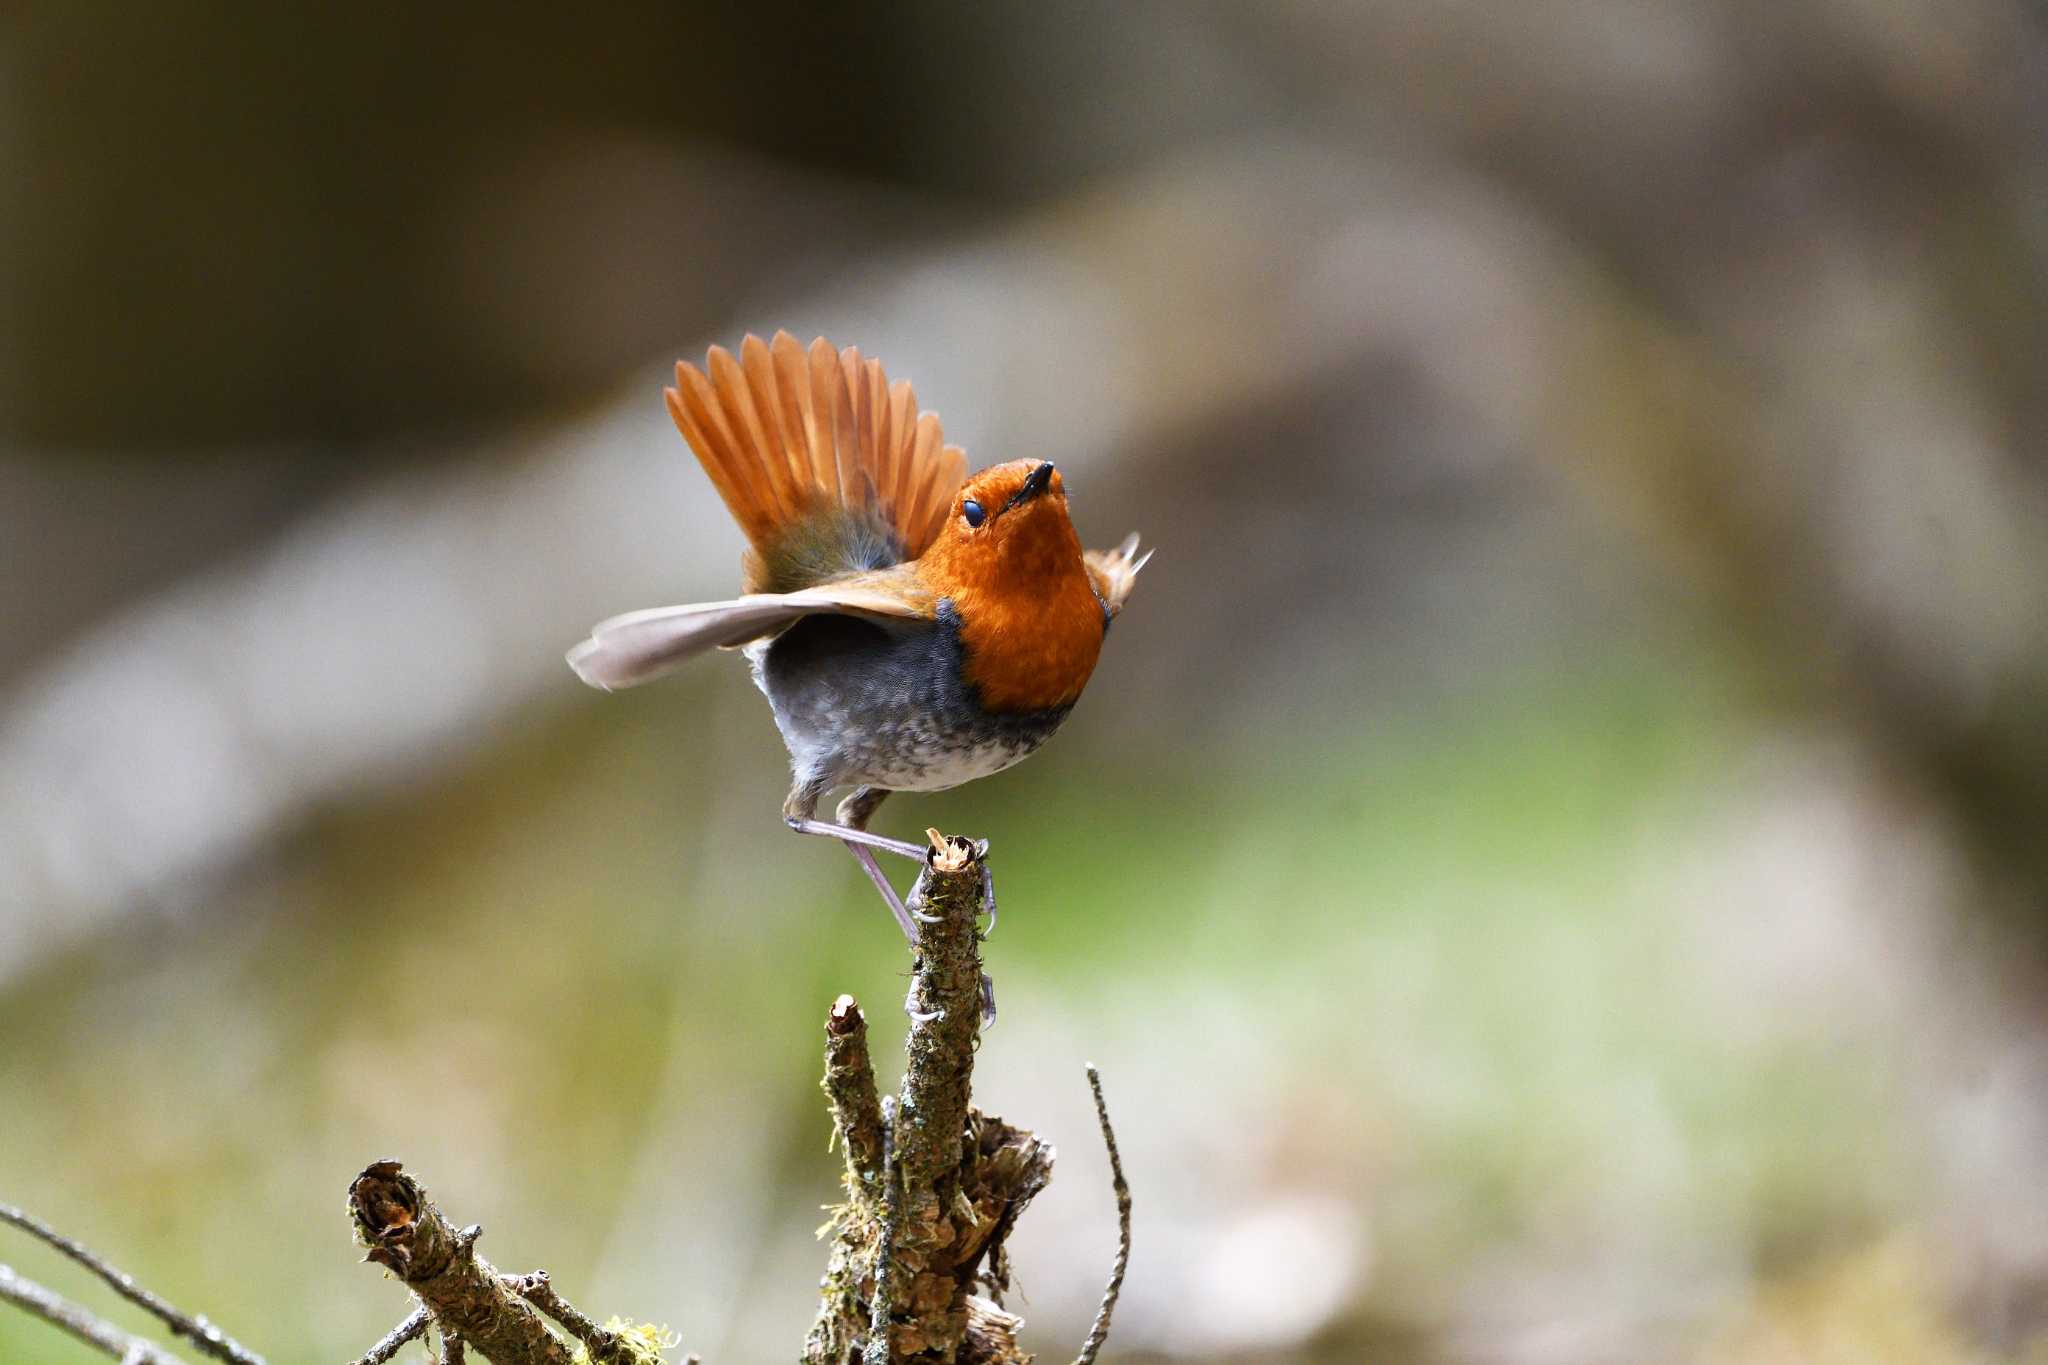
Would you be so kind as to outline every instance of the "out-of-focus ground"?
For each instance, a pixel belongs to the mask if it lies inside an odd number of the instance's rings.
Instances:
[[[1160,548],[1081,708],[1045,753],[996,782],[890,803],[880,823],[992,836],[1005,910],[989,952],[1004,1011],[981,1053],[978,1101],[1058,1141],[1062,1161],[1013,1248],[1030,1343],[1055,1359],[1084,1333],[1114,1234],[1081,1064],[1103,1066],[1138,1204],[1137,1249],[1111,1352],[1155,1361],[1968,1362],[2048,1359],[2048,235],[2048,23],[2020,2],[1660,0],[897,7],[795,27],[747,6],[622,6],[601,20],[387,5],[146,14],[99,3],[19,9],[0,24],[0,1196],[27,1205],[281,1360],[350,1358],[402,1313],[396,1289],[353,1262],[340,1197],[366,1160],[402,1156],[506,1266],[544,1265],[579,1304],[668,1322],[712,1362],[786,1356],[810,1319],[835,1174],[814,1074],[825,1006],[848,989],[898,1038],[902,948],[844,855],[781,832],[781,749],[736,660],[615,698],[580,689],[559,655],[599,615],[730,590],[739,541],[663,413],[657,388],[672,358],[778,325],[859,345],[911,379],[975,459],[1055,458],[1094,544],[1139,527]],[[0,1313],[0,1359],[86,1360],[43,1325]],[[17,1238],[0,1260],[99,1303],[89,1282]]]

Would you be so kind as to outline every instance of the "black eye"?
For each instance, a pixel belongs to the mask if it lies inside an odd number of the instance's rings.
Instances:
[[[978,528],[983,525],[986,518],[985,510],[977,501],[970,499],[965,501],[962,506],[962,515],[971,528]]]

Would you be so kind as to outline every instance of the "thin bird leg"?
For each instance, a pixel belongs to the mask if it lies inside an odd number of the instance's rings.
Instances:
[[[895,854],[922,862],[927,854],[924,846],[893,839],[850,827],[809,818],[787,817],[789,828],[799,833],[823,836]]]
[[[846,847],[852,854],[880,893],[909,943],[914,946],[919,942],[918,930],[911,913],[878,865],[870,849],[851,841],[844,841]]]
[[[795,786],[785,801],[783,811],[786,823],[795,832],[833,838],[851,844],[859,844],[923,862],[926,851],[923,846],[890,839],[866,831],[865,824],[889,793],[887,789],[865,786],[860,787],[838,806],[838,823],[815,819],[814,814],[819,801],[832,784],[828,777],[819,777]]]

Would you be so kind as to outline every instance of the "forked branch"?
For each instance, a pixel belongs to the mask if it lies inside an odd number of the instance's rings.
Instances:
[[[1020,1365],[1029,1359],[1016,1342],[1021,1321],[1000,1306],[1010,1281],[1005,1242],[1028,1203],[1050,1181],[1054,1152],[1048,1143],[968,1104],[981,1022],[982,982],[976,919],[985,886],[984,847],[933,833],[927,869],[919,879],[925,918],[906,1007],[911,1019],[903,1084],[898,1095],[878,1098],[864,1019],[850,996],[836,1000],[826,1022],[825,1079],[837,1139],[845,1145],[847,1202],[834,1213],[835,1238],[819,1314],[805,1345],[805,1365]],[[1099,1352],[1129,1256],[1129,1200],[1097,1085],[1098,1110],[1111,1150],[1122,1222],[1122,1250],[1083,1360]]]

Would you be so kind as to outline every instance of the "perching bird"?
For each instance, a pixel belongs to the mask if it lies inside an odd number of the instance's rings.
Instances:
[[[636,611],[601,622],[567,657],[582,680],[606,691],[649,681],[709,647],[743,648],[791,757],[795,778],[783,812],[792,829],[845,841],[913,942],[916,924],[869,851],[874,847],[922,860],[923,848],[869,833],[865,825],[891,791],[937,791],[1000,771],[1030,754],[1063,723],[1096,665],[1104,637],[1143,567],[1135,534],[1113,551],[1084,551],[1072,525],[1060,476],[1051,463],[1019,459],[967,476],[964,454],[943,442],[937,415],[919,412],[908,382],[889,385],[879,363],[816,338],[807,348],[782,331],[769,344],[747,335],[737,358],[714,346],[706,373],[681,362],[666,397],[671,415],[750,543],[738,599]],[[851,785],[834,825],[813,818],[827,791]]]

